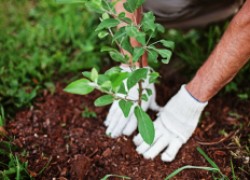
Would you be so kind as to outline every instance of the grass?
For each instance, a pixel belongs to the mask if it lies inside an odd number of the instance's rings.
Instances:
[[[29,174],[27,170],[28,163],[26,162],[21,162],[18,156],[14,154],[14,151],[17,149],[9,142],[5,141],[1,141],[0,144],[0,156],[1,160],[0,165],[0,179],[7,180],[15,179],[17,180],[28,179],[32,179]]]
[[[195,169],[204,170],[212,172],[213,178],[215,180],[229,180],[229,178],[223,174],[217,164],[209,157],[208,156],[200,147],[197,147],[197,151],[203,156],[212,167],[196,166],[187,165],[177,169],[174,171],[164,179],[167,180],[168,180],[172,178],[182,171],[188,169]]]
[[[71,73],[78,72],[84,69],[95,67],[99,68],[101,61],[101,55],[99,49],[101,45],[94,30],[97,19],[96,15],[86,11],[83,6],[76,4],[61,5],[52,0],[50,1],[34,1],[22,0],[18,1],[12,0],[2,0],[0,3],[0,50],[1,54],[0,59],[0,102],[9,111],[11,107],[19,108],[29,104],[37,95],[40,88],[53,89],[53,83],[54,77],[62,77],[66,74]]]

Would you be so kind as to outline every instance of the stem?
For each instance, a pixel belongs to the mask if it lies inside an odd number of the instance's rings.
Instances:
[[[108,91],[106,91],[100,88],[98,84],[94,83],[91,83],[92,86],[96,89],[103,93],[105,93],[112,96],[117,100],[121,100],[122,99],[128,101],[130,101],[134,103],[138,102],[140,100],[134,100],[127,98],[127,96],[124,97],[126,98],[123,98],[119,96],[118,97],[115,93]]]
[[[142,100],[143,87],[142,86],[142,81],[141,79],[138,83],[139,87],[139,96],[138,94],[139,98],[138,96],[138,102],[139,106],[141,106]],[[142,68],[143,66],[142,62],[142,58],[140,58],[139,63],[139,67]]]
[[[139,106],[141,106],[142,100],[143,89],[142,84],[143,81],[141,79],[138,83],[139,87],[139,93],[138,102]],[[142,68],[143,68],[142,57],[139,59],[139,67]],[[141,6],[140,9],[137,11],[140,13],[143,11]],[[137,27],[139,31],[141,30]]]
[[[121,46],[116,39],[115,42],[118,47],[122,53],[125,58],[125,54]],[[114,37],[114,35],[111,29],[112,28],[108,28],[109,32],[112,37]]]

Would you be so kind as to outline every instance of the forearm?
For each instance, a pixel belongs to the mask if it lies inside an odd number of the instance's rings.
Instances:
[[[244,65],[248,60],[250,56],[250,30],[250,0],[247,0],[243,7],[233,19],[230,24],[217,46],[204,64],[197,72],[195,76],[191,82],[186,86],[188,91],[196,98],[201,101],[207,101],[213,97],[217,92],[229,82],[230,82],[237,73]]]
[[[142,8],[140,8],[134,13],[130,13],[125,10],[123,6],[123,4],[127,1],[125,0],[120,0],[120,1],[116,3],[115,8],[117,13],[125,12],[126,16],[126,17],[130,18],[133,22],[133,23],[137,25],[138,24],[140,23],[142,16]],[[130,41],[132,47],[136,47],[141,46],[140,43],[139,43],[133,38],[131,38]],[[147,66],[147,58],[145,53],[142,57],[142,64],[143,66]],[[131,55],[129,53],[122,49],[121,50],[122,52],[129,55],[130,57]],[[125,23],[121,23],[119,26],[119,28],[122,27],[126,25]],[[135,65],[139,66],[139,64],[137,64]]]

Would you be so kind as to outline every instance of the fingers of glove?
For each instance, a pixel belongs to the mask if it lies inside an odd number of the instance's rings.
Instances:
[[[161,157],[162,161],[169,162],[173,161],[176,156],[176,155],[181,147],[183,143],[182,144],[181,138],[180,140],[177,136],[177,138],[173,138],[170,143],[167,149],[162,153]]]
[[[140,134],[139,134],[137,135],[133,138],[134,145],[135,144],[137,146],[138,146],[143,143],[143,140]],[[154,122],[155,132],[156,132],[160,131],[157,129],[160,129],[162,125],[162,122],[161,124],[160,119],[158,119]],[[155,138],[156,140],[156,135]],[[158,134],[157,132],[156,134]]]
[[[136,135],[133,139],[134,144],[137,146],[139,146],[142,142],[143,144],[143,140],[140,134]]]
[[[166,136],[161,136],[160,138],[156,140],[156,141],[147,151],[143,153],[144,158],[149,159],[153,159],[163,150],[164,150],[169,143],[170,139],[167,139],[170,137]]]
[[[107,126],[109,125],[112,120],[112,119],[114,116],[115,112],[119,109],[118,102],[114,102],[111,107],[107,116],[106,120],[104,121],[104,125]]]
[[[129,121],[126,125],[124,129],[123,130],[123,134],[129,136],[136,130],[137,126],[137,120],[135,116],[136,115],[132,115],[128,121]]]
[[[123,115],[121,111],[122,110],[117,109],[119,110],[115,111],[115,113],[114,113],[112,118],[110,122],[106,131],[107,136],[108,135],[111,134],[117,124],[118,122],[119,124],[120,119]]]
[[[153,145],[149,145],[143,141],[142,143],[137,146],[136,150],[139,154],[143,154],[144,153],[148,150],[160,139],[161,139],[161,138],[163,135],[161,131],[156,131],[155,136],[154,143]]]
[[[112,129],[110,133],[111,133],[111,137],[114,138],[115,138],[121,135],[123,131],[123,130],[129,122],[129,119],[124,117],[123,113],[121,116],[122,117],[117,118],[119,119],[116,124],[114,128]]]
[[[159,106],[156,102],[155,99],[152,99],[151,103],[150,104],[149,109],[150,109],[154,111],[161,111],[163,107]]]

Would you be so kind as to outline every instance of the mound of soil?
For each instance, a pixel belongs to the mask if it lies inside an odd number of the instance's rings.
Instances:
[[[225,95],[215,97],[204,111],[201,122],[190,140],[182,148],[173,162],[169,163],[162,162],[158,156],[155,160],[146,160],[141,156],[136,153],[132,138],[123,136],[116,139],[112,139],[105,135],[105,127],[103,123],[110,107],[99,108],[94,107],[93,103],[96,98],[101,95],[98,91],[86,96],[80,96],[68,94],[62,91],[66,84],[56,84],[56,91],[53,95],[44,90],[42,97],[37,98],[33,105],[30,109],[23,110],[17,113],[13,121],[10,121],[6,128],[15,138],[14,143],[21,148],[26,150],[26,156],[22,159],[28,162],[29,173],[37,179],[47,180],[50,179],[92,180],[101,178],[108,174],[124,175],[137,180],[143,179],[152,180],[158,180],[163,179],[174,170],[185,165],[206,166],[210,166],[196,149],[198,145],[215,161],[225,175],[231,177],[230,156],[230,152],[239,152],[238,159],[234,158],[234,166],[243,166],[246,160],[243,150],[244,145],[246,145],[249,132],[250,106],[250,101],[239,101],[236,96]],[[160,105],[164,105],[172,95],[176,93],[182,83],[187,81],[175,74],[175,76],[161,78],[161,84],[157,84],[157,100]],[[192,169],[186,170],[177,175],[174,179],[211,179],[212,175],[210,172]],[[93,117],[87,118],[86,112],[83,112],[87,106],[88,111],[97,113],[97,117]],[[247,172],[241,171],[236,169],[236,173],[240,174],[241,179],[247,179]],[[242,150],[235,142],[235,137],[240,137]],[[150,115],[154,120],[156,117],[156,112],[149,111]],[[231,135],[227,137],[218,132]]]

